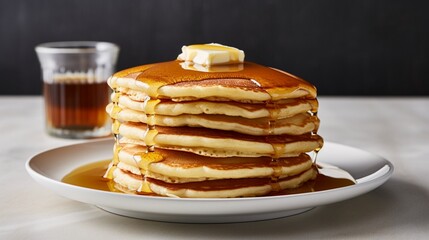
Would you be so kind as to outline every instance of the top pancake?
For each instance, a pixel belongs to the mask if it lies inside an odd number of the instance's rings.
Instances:
[[[142,92],[153,98],[166,99],[171,99],[174,101],[186,101],[200,99],[204,99],[212,101],[220,101],[261,102],[278,101],[283,99],[300,98],[307,98],[312,99],[316,98],[316,88],[309,83],[297,77],[285,72],[248,62],[243,63],[243,69],[235,72],[201,72],[183,69],[180,60],[140,66],[124,70],[117,73],[110,78],[108,82],[113,89],[121,88],[121,92],[131,95],[133,91]]]

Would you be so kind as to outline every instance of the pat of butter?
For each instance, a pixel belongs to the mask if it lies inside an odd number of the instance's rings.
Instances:
[[[244,59],[244,52],[236,48],[222,45],[220,44],[213,43],[209,44],[202,44],[186,46],[182,46],[182,52],[177,59],[205,66],[233,64],[243,63]]]

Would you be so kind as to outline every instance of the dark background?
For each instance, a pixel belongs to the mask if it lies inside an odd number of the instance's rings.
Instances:
[[[78,0],[0,0],[0,65],[1,83],[0,94],[41,94],[41,85],[39,65],[33,47],[41,42],[72,40],[94,40],[114,42],[122,46],[117,69],[148,63],[176,59],[182,45],[215,42],[238,47],[246,52],[246,60],[286,70],[317,85],[320,95],[429,95],[429,1],[377,0],[297,0],[293,1],[269,0],[262,1],[250,0],[235,1],[217,0]]]

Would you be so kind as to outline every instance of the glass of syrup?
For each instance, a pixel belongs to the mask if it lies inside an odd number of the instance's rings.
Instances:
[[[41,65],[43,82],[43,89],[45,104],[46,129],[49,134],[57,137],[81,139],[107,136],[111,134],[110,127],[110,119],[105,111],[105,108],[109,101],[110,91],[106,82],[109,76],[113,74],[115,67],[119,51],[119,47],[113,43],[103,42],[75,41],[73,42],[58,42],[44,43],[36,46],[35,50]]]

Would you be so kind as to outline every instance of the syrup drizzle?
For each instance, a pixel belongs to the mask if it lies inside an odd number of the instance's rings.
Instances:
[[[140,174],[143,180],[142,183],[137,192],[143,194],[148,194],[152,193],[145,176],[149,170],[149,165],[154,162],[158,162],[164,160],[161,154],[155,152],[155,139],[158,133],[156,129],[156,110],[155,112],[156,105],[161,101],[157,99],[158,93],[158,89],[163,85],[151,81],[147,86],[147,96],[144,102],[144,111],[147,121],[147,128],[145,132],[144,139],[146,146],[146,151],[135,154],[133,158],[140,170]],[[118,115],[122,109],[119,105],[120,92],[116,86],[116,76],[112,76],[108,81],[113,91],[112,101],[113,107],[110,113],[113,122],[112,127],[112,131],[115,141],[113,153],[113,158],[104,176],[105,179],[113,179],[113,173],[119,162],[119,153],[121,150],[119,128],[120,130],[121,123],[118,119]],[[138,67],[126,71],[126,75],[134,75],[137,73],[145,70],[144,68]],[[125,72],[119,72],[123,74]]]
[[[273,172],[271,176],[271,180],[270,184],[272,191],[276,192],[281,190],[281,187],[277,180],[282,176],[282,166],[280,166],[278,160],[282,155],[285,151],[285,144],[279,143],[275,143],[269,142],[273,148],[274,152],[272,156],[270,164],[273,170]],[[270,100],[265,103],[265,108],[269,109],[268,128],[268,135],[275,135],[276,124],[279,117],[280,110],[279,106],[273,99],[272,95],[268,92],[263,89],[261,83],[253,79],[251,81],[259,88],[269,94]]]
[[[142,183],[137,191],[138,194],[151,194],[152,192],[150,188],[149,183],[146,176],[148,175],[149,169],[150,164],[154,162],[159,162],[163,160],[163,156],[155,151],[156,149],[156,144],[155,139],[159,132],[156,129],[156,113],[155,109],[160,100],[156,98],[158,97],[158,90],[162,85],[156,82],[150,81],[149,87],[147,93],[147,95],[143,103],[144,113],[146,117],[146,125],[147,127],[144,136],[144,141],[146,145],[146,151],[135,154],[133,158],[136,162],[137,166],[139,166],[141,177],[142,175]]]
[[[317,164],[317,158],[318,154],[322,148],[323,147],[319,147],[315,149],[314,150],[314,157],[313,162],[316,166]],[[317,117],[318,111],[317,113],[317,109],[313,109],[312,111],[313,117]],[[312,133],[313,135],[317,134],[319,126],[318,124],[313,131]]]
[[[119,143],[120,138],[119,133],[119,129],[121,124],[119,120],[117,120],[119,113],[121,109],[118,102],[119,102],[120,93],[115,85],[113,88],[112,86],[113,94],[112,100],[113,104],[113,108],[111,110],[110,114],[112,121],[112,133],[114,137],[115,141],[115,143],[113,149],[113,157],[111,162],[108,167],[108,168],[103,177],[104,178],[109,180],[113,179],[113,173],[116,169],[119,162],[119,157],[118,155],[121,149],[121,147]],[[108,79],[108,83],[114,82],[114,76],[113,76]]]

